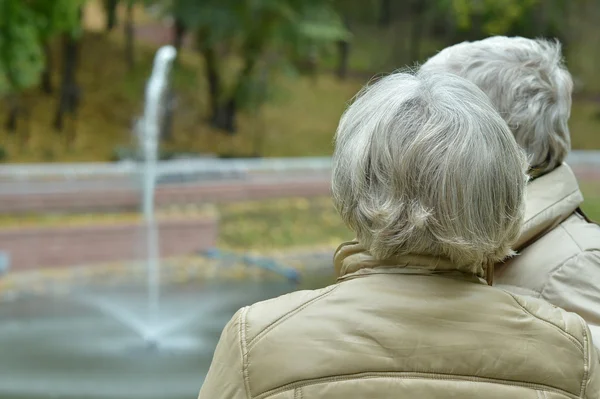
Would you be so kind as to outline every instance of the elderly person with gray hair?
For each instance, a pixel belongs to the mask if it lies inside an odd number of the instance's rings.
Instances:
[[[498,286],[519,294],[537,297],[580,315],[589,323],[596,344],[600,349],[600,226],[591,222],[580,209],[583,198],[576,179],[569,166],[563,163],[570,149],[570,137],[568,123],[571,108],[572,78],[563,63],[560,43],[555,41],[536,40],[519,37],[492,37],[481,41],[460,43],[445,49],[427,61],[422,67],[423,71],[451,72],[472,81],[488,95],[496,108],[507,122],[517,141],[529,156],[531,181],[528,186],[524,228],[514,246],[519,255],[496,267],[495,280]]]
[[[521,297],[489,286],[489,266],[509,255],[522,223],[527,159],[485,94],[473,84],[457,76],[397,73],[382,79],[362,91],[340,120],[333,160],[332,186],[335,204],[345,222],[355,231],[358,240],[340,245],[333,259],[338,282],[324,289],[297,292],[240,309],[224,329],[199,397],[203,399],[394,398],[528,399],[545,398],[600,398],[600,363],[592,345],[588,328],[581,318],[537,299]]]

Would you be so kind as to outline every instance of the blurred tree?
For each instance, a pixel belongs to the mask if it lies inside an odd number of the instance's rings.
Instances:
[[[379,27],[387,27],[391,25],[392,19],[392,0],[380,0],[379,19]]]
[[[39,42],[35,14],[29,5],[22,0],[2,0],[0,4],[0,93],[8,102],[8,113],[5,127],[12,132],[16,129],[18,115],[22,110],[20,103],[20,91],[33,86],[38,83],[44,64],[43,60],[42,49]]]
[[[62,74],[61,85],[58,104],[55,115],[54,122],[54,128],[57,130],[62,130],[64,126],[64,120],[65,114],[70,114],[72,118],[76,118],[76,113],[81,94],[80,89],[76,82],[77,63],[79,54],[80,44],[80,40],[83,32],[82,23],[82,7],[86,0],[63,0],[70,5],[64,8],[63,19],[70,22],[65,25],[64,33],[62,33]]]
[[[210,122],[215,127],[230,133],[236,132],[235,122],[238,111],[253,106],[259,96],[252,94],[267,82],[259,78],[261,68],[272,68],[276,66],[294,69],[293,61],[299,54],[307,55],[314,51],[318,51],[346,37],[347,33],[330,0],[206,0],[201,2],[196,0],[172,0],[167,2],[171,13],[184,26],[194,32],[198,49],[204,59],[206,80],[210,102]]]
[[[135,65],[134,44],[134,34],[135,36],[134,27],[134,6],[135,0],[126,0],[126,15],[124,27],[125,39],[125,57],[128,68],[131,72]]]
[[[480,31],[486,35],[503,34],[508,33],[514,24],[519,22],[522,17],[537,4],[541,0],[438,0],[440,6],[450,9],[457,21],[459,28],[464,31],[471,30],[476,32]]]
[[[43,58],[44,67],[41,77],[41,87],[44,92],[49,94],[53,91],[52,76],[54,63],[52,57],[51,44],[52,40],[62,33],[70,31],[78,24],[76,11],[78,7],[82,2],[79,0],[27,0],[27,4],[35,14],[34,20],[36,24],[38,39],[43,49],[44,59]]]
[[[408,5],[409,11],[412,16],[410,23],[411,23],[409,38],[410,37],[408,53],[409,59],[415,62],[420,60],[422,42],[424,35],[424,31],[426,27],[426,20],[428,11],[435,5],[431,0],[410,0]]]
[[[183,21],[180,17],[176,17],[174,20],[174,34],[173,45],[178,52],[181,48],[183,44],[184,37],[187,31],[187,29]]]
[[[47,93],[51,92],[53,88],[51,79],[53,62],[51,57],[50,42],[54,37],[62,32],[73,32],[75,25],[79,26],[77,11],[85,0],[1,0],[0,5],[0,94],[8,100],[8,114],[5,126],[10,131],[15,131],[17,123],[18,115],[25,112],[20,103],[20,95],[22,91],[35,85],[42,81],[42,89]]]
[[[117,24],[118,20],[117,16],[117,12],[119,0],[103,0],[106,17],[106,31],[108,32],[112,30]]]
[[[343,80],[347,78],[349,70],[349,64],[351,47],[351,43],[349,35],[345,37],[338,41],[337,45],[338,45],[339,58],[338,62],[337,73],[338,78]],[[346,17],[345,20],[345,26],[349,31],[350,27]]]

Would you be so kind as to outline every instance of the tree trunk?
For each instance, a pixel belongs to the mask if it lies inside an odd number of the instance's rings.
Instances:
[[[269,66],[267,65],[262,68],[259,75],[259,81],[258,88],[255,92],[255,104],[254,115],[255,119],[254,130],[254,147],[252,155],[255,157],[261,157],[263,153],[265,134],[264,121],[259,111],[260,107],[267,99],[267,89],[269,78]]]
[[[46,41],[43,46],[43,50],[45,59],[45,64],[44,69],[41,76],[41,88],[44,93],[49,94],[53,93],[52,76],[52,71],[53,67],[51,47],[48,41]]]
[[[409,55],[410,63],[414,63],[420,60],[422,39],[425,22],[425,15],[427,8],[426,0],[414,0],[411,8],[413,18],[412,19],[409,47]]]
[[[381,27],[389,27],[391,23],[392,19],[392,0],[380,0],[379,18],[378,25]]]
[[[106,31],[109,32],[116,26],[117,22],[117,10],[118,0],[105,0],[106,24]]]
[[[213,127],[220,129],[232,134],[235,132],[235,120],[237,108],[235,97],[236,89],[230,99],[226,101],[222,101],[222,90],[219,72],[217,64],[216,52],[213,48],[205,47],[201,50],[205,61],[205,70],[209,93],[209,98],[211,109],[210,122]]]
[[[183,22],[180,18],[175,18],[174,27],[174,36],[173,45],[178,52],[181,48],[183,44],[183,40],[187,31],[187,30]]]
[[[54,122],[55,129],[61,131],[64,126],[64,117],[66,113],[70,113],[75,118],[80,96],[80,90],[75,79],[80,41],[68,34],[63,37],[63,73],[60,94],[60,99],[58,105]]]
[[[235,134],[237,129],[235,122],[237,114],[237,104],[235,98],[231,98],[223,104],[219,104],[217,107],[216,113],[213,115],[212,122],[213,127],[222,130],[231,135]]]
[[[220,115],[222,111],[220,110],[221,90],[220,78],[217,63],[216,54],[213,48],[206,46],[202,46],[200,50],[205,62],[205,67],[204,69],[208,86],[208,90],[210,106],[210,121],[213,126],[218,127],[219,123],[218,121],[222,119]]]
[[[128,0],[127,4],[126,13],[126,20],[124,29],[125,31],[125,57],[127,66],[130,71],[134,69],[135,64],[134,51],[134,31],[133,8],[133,0]]]
[[[223,130],[232,135],[237,132],[236,119],[238,108],[238,99],[243,89],[244,84],[251,78],[257,64],[259,51],[260,46],[255,43],[248,43],[246,47],[245,64],[237,79],[236,83],[229,99],[228,99],[223,103],[219,103],[217,107],[217,112],[213,121],[213,126]]]
[[[8,102],[8,113],[7,118],[5,122],[5,129],[11,133],[15,133],[17,126],[18,117],[20,109],[18,99],[16,95],[10,95],[7,100]]]
[[[343,40],[338,42],[339,57],[337,73],[338,78],[344,80],[347,78],[349,67],[350,43],[348,40]]]

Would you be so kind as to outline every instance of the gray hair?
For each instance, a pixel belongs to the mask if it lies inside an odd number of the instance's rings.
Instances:
[[[462,43],[446,48],[422,65],[422,70],[452,72],[471,81],[480,87],[490,98],[496,108],[507,122],[517,141],[528,154],[533,175],[539,175],[551,171],[562,163],[570,150],[570,137],[568,123],[571,108],[573,84],[572,77],[564,66],[560,42],[513,37],[496,36],[479,41]]]
[[[476,271],[483,264],[499,261],[511,253],[510,246],[518,236],[523,216],[526,157],[515,141],[505,122],[494,109],[486,95],[472,83],[455,75],[430,73],[394,73],[363,89],[342,116],[336,135],[332,175],[332,190],[335,205],[343,220],[356,234],[359,241],[378,259],[387,259],[395,255],[418,254],[450,258],[461,270]]]

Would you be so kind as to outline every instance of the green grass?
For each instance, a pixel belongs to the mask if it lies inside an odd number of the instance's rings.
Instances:
[[[268,250],[274,248],[335,245],[353,238],[352,233],[345,226],[334,209],[330,198],[325,197],[314,199],[297,198],[291,199],[280,199],[256,202],[226,204],[217,206],[220,212],[220,245],[227,248],[236,249],[245,249]]]
[[[580,150],[593,149],[600,149],[600,103],[581,101],[573,101],[571,117],[569,121],[569,127],[571,135],[572,148]]]
[[[312,199],[298,198],[220,204],[216,206],[219,217],[219,246],[230,249],[243,250],[269,250],[275,248],[336,245],[343,241],[353,238],[351,233],[344,225],[334,209],[330,197]],[[113,224],[139,222],[142,216],[138,213],[129,212],[123,213],[15,215],[0,215],[0,228],[8,228],[74,226],[93,224]],[[158,211],[158,218],[181,218],[198,217],[215,214],[215,209],[211,206],[204,207],[174,207]]]
[[[600,181],[593,182],[585,181],[581,183],[581,188],[585,199],[582,208],[591,219],[597,222],[600,222]]]
[[[220,234],[220,245],[228,248],[241,250],[250,248],[258,250],[265,250],[298,246],[325,245],[335,246],[342,242],[353,239],[354,235],[341,221],[333,207],[329,198],[322,198],[310,200],[302,198],[295,199],[281,199],[265,201],[222,205],[218,206],[221,215]],[[583,208],[591,219],[600,222],[600,182],[583,182],[581,186],[585,197]]]

